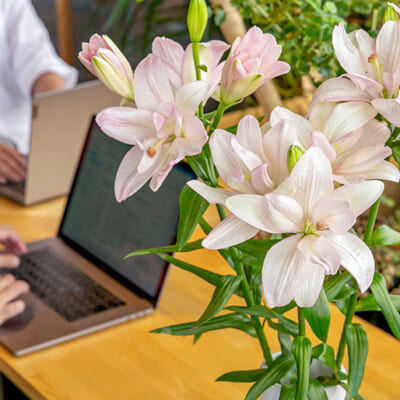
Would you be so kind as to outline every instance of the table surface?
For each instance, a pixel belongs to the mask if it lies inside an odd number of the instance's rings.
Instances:
[[[180,337],[149,333],[152,329],[171,324],[192,321],[198,318],[208,303],[213,288],[198,278],[173,266],[170,271],[160,304],[154,313],[146,317],[22,357],[16,358],[0,345],[0,370],[19,386],[31,399],[94,400],[108,399],[175,400],[243,400],[250,384],[215,382],[217,377],[228,371],[259,368],[262,360],[257,341],[241,332],[230,330],[225,330],[207,333],[193,346],[191,337]],[[368,334],[370,346],[364,380],[360,392],[368,400],[399,400],[400,354],[400,343],[390,335],[361,320],[357,319],[365,328]],[[65,197],[27,208],[22,207],[0,197],[0,220],[2,224],[10,224],[20,233],[25,241],[41,239],[56,234],[65,202]],[[200,250],[179,257],[219,273],[225,273],[229,269],[214,251]],[[329,342],[336,349],[344,317],[333,307]],[[279,346],[275,332],[266,328],[269,342],[273,351],[277,351]],[[209,212],[207,219],[213,219],[213,214]],[[195,232],[195,236],[201,237],[200,232]]]

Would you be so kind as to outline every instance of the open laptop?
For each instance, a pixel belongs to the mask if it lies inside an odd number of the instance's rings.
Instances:
[[[18,278],[28,280],[32,291],[22,296],[27,305],[24,313],[6,322],[0,329],[0,342],[16,355],[21,355],[150,313],[157,304],[166,275],[168,266],[164,261],[154,254],[133,257],[125,260],[124,256],[133,250],[167,245],[174,242],[179,212],[179,195],[186,182],[194,177],[190,169],[180,165],[174,168],[160,189],[154,194],[147,185],[123,203],[116,203],[113,189],[115,176],[119,163],[130,146],[106,137],[93,121],[81,158],[57,237],[46,239],[28,244],[29,252],[21,257],[21,266],[11,272]],[[89,293],[82,286],[91,286]],[[62,261],[52,261],[56,257]]]
[[[68,193],[72,182],[73,176],[92,116],[104,108],[119,105],[122,98],[108,90],[100,81],[96,80],[79,84],[75,88],[43,93],[33,99],[30,149],[27,161],[26,181],[18,184],[10,183],[0,185],[0,194],[25,205],[29,205]]]

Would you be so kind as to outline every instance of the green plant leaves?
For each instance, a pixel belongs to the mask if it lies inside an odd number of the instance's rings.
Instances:
[[[383,311],[377,302],[377,301],[373,295],[368,295],[368,296],[361,298],[358,302],[356,308],[356,312],[363,311]],[[398,295],[389,295],[390,300],[397,310],[398,311],[400,311],[400,296]]]
[[[375,272],[373,281],[370,287],[371,292],[375,298],[377,303],[381,309],[394,335],[400,340],[400,315],[392,301],[387,290],[385,278],[379,273]]]
[[[323,285],[328,299],[328,301],[333,301],[338,293],[339,293],[346,283],[350,280],[351,276],[348,272],[343,273],[339,272],[339,273],[333,276],[329,276]]]
[[[330,311],[328,299],[325,293],[324,289],[322,289],[318,298],[315,304],[311,307],[306,308],[302,308],[304,313],[305,317],[314,333],[321,341],[326,342],[328,336],[330,321]]]
[[[374,232],[372,238],[372,246],[387,245],[385,246],[399,245],[400,243],[400,232],[398,232],[386,225],[380,225]]]
[[[279,382],[294,365],[295,361],[292,355],[281,355],[276,358],[266,370],[264,376],[258,379],[254,385],[250,389],[246,396],[245,400],[255,400],[267,389],[271,386]]]
[[[197,155],[191,156],[186,157],[187,162],[198,177],[206,183],[214,187],[218,187],[218,174],[213,163],[209,146],[208,142],[203,148],[202,153]]]
[[[187,243],[199,221],[208,207],[209,206],[208,202],[186,185],[181,192],[179,201],[180,203],[180,215],[177,233],[177,240],[178,252]]]
[[[345,400],[351,400],[356,395],[362,380],[368,351],[368,340],[367,335],[363,327],[359,324],[351,324],[346,327],[346,338],[348,350],[349,360],[348,390]]]
[[[333,348],[329,345],[325,344],[321,344],[319,345],[318,345],[312,349],[312,358],[317,360],[329,367],[335,374],[336,368],[336,363]]]
[[[264,369],[249,370],[241,371],[235,371],[224,374],[216,379],[216,381],[242,382],[254,382],[256,381],[265,375],[266,371],[265,367]]]
[[[292,344],[292,351],[296,360],[297,370],[297,384],[296,391],[295,400],[305,400],[307,395],[309,383],[310,366],[311,362],[312,348],[310,340],[306,337],[302,336],[297,336],[294,340]]]
[[[325,390],[323,385],[317,380],[316,381],[315,379],[310,381],[310,383],[308,393],[308,399],[311,400],[328,400],[328,397]]]

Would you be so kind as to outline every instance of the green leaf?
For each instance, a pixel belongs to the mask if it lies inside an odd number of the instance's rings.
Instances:
[[[211,300],[208,306],[195,325],[198,326],[209,320],[217,314],[225,305],[234,293],[240,284],[242,280],[242,276],[225,275],[227,276],[222,277],[214,292]]]
[[[308,393],[308,399],[311,400],[328,400],[328,397],[323,385],[318,381],[318,380],[314,379],[310,381],[310,383]]]
[[[214,16],[214,19],[215,25],[219,26],[220,25],[225,21],[225,13],[224,9],[220,8]]]
[[[277,239],[269,239],[257,240],[251,239],[247,241],[236,246],[239,250],[256,258],[264,260],[266,254],[271,247],[275,244],[281,240]]]
[[[268,321],[268,325],[273,329],[277,330],[279,332],[285,333],[290,335],[294,337],[298,335],[298,327],[297,323],[282,316],[279,316],[279,321],[278,323],[273,321],[269,319]]]
[[[296,387],[296,385],[292,384],[283,384],[281,388],[281,392],[280,395],[279,400],[293,400],[295,395]]]
[[[353,399],[356,400],[366,400],[363,396],[357,393],[357,394],[354,395]],[[342,382],[339,382],[339,383],[346,391],[347,393],[349,389],[349,387],[346,383]]]
[[[307,337],[299,336],[294,339],[292,346],[292,351],[296,360],[297,370],[297,383],[295,400],[305,400],[307,395],[309,385],[310,363],[311,365],[312,346],[310,341]]]
[[[199,239],[199,240],[188,243],[182,248],[178,250],[178,246],[177,245],[173,245],[155,248],[145,249],[138,250],[130,253],[124,257],[125,259],[129,258],[133,256],[137,256],[149,254],[159,253],[163,253],[184,252],[188,252],[196,250],[201,249],[202,247],[201,243],[203,239]]]
[[[311,307],[306,308],[302,308],[304,313],[305,317],[314,333],[321,341],[326,342],[328,336],[330,321],[330,312],[329,303],[326,295],[324,289],[322,289],[318,298],[315,304]]]
[[[400,340],[400,315],[392,301],[387,289],[385,278],[379,273],[375,272],[373,281],[370,287],[371,291],[382,311],[390,327],[393,334]]]
[[[255,400],[267,389],[271,386],[279,382],[294,365],[295,361],[292,355],[281,355],[276,358],[266,370],[265,375],[258,379],[254,385],[250,389],[246,396],[245,400]]]
[[[317,360],[329,367],[335,374],[336,368],[336,363],[333,349],[331,346],[324,343],[325,344],[320,344],[313,348],[312,351],[312,358]]]
[[[278,338],[282,351],[283,354],[291,354],[292,341],[290,335],[282,332],[278,332]]]
[[[346,338],[348,350],[349,362],[349,370],[348,379],[349,387],[345,400],[351,400],[357,392],[362,380],[368,351],[368,340],[367,335],[363,327],[359,324],[349,324],[346,329]]]
[[[186,157],[187,162],[198,177],[202,179],[205,183],[210,185],[214,187],[218,187],[218,174],[213,163],[209,146],[208,142],[203,148],[202,153],[197,155],[191,156]]]
[[[177,245],[179,250],[183,248],[191,236],[200,219],[208,207],[208,202],[186,185],[181,192],[179,201],[180,205],[180,215],[177,233]]]
[[[333,276],[329,276],[325,282],[323,286],[327,296],[328,300],[329,301],[333,301],[344,285],[351,279],[351,275],[347,272],[343,273],[339,272],[339,273]]]
[[[254,382],[261,378],[261,377],[265,375],[267,369],[263,368],[262,369],[250,370],[229,372],[217,378],[216,381],[242,382]]]
[[[241,315],[233,313],[234,314],[229,314],[215,317],[199,326],[195,326],[196,321],[164,327],[153,330],[150,332],[156,333],[160,333],[181,336],[196,335],[215,330],[231,328],[240,330],[255,338],[256,334],[250,319]]]
[[[356,312],[363,311],[383,311],[377,302],[377,301],[373,295],[368,295],[368,296],[361,298],[358,302],[356,308]],[[390,300],[398,311],[400,311],[400,295],[389,295]]]
[[[219,283],[223,275],[217,274],[213,272],[207,270],[193,265],[177,259],[167,254],[160,253],[158,256],[168,262],[176,266],[177,267],[192,273],[196,275],[214,286],[218,286]]]
[[[400,244],[400,233],[398,232],[386,225],[380,225],[374,232],[372,238],[372,246],[378,246],[383,245],[387,246],[398,245]]]
[[[270,309],[266,307],[261,305],[256,305],[258,306],[230,306],[225,309],[239,313],[243,315],[247,315],[265,318],[267,319],[272,318],[277,318],[280,316],[274,312]]]

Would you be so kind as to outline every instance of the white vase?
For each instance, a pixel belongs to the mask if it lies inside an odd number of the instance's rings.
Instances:
[[[332,377],[332,371],[329,367],[317,360],[313,359],[310,368],[310,379],[314,379],[320,376],[325,376]],[[346,392],[342,386],[337,385],[335,386],[330,386],[324,388],[327,394],[328,400],[344,400],[346,396]],[[260,396],[260,400],[279,400],[280,396],[281,388],[281,384],[275,384],[269,388]],[[273,360],[281,354],[281,353],[273,353]],[[345,372],[343,365],[340,369]],[[263,363],[262,367],[265,367],[265,363]]]

